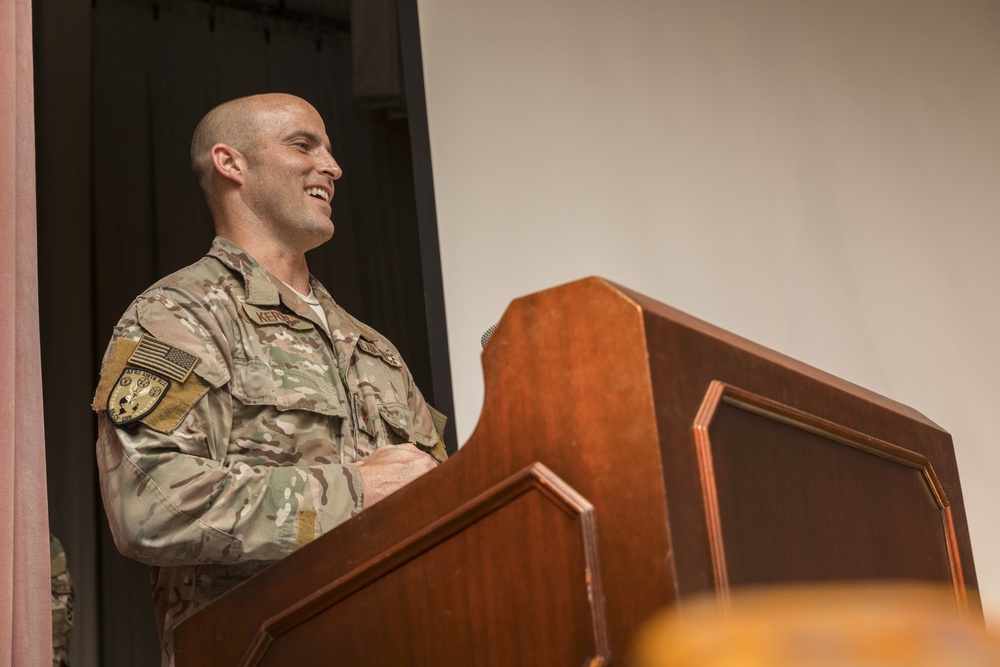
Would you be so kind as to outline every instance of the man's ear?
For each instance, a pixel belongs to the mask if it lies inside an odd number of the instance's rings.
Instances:
[[[240,151],[231,146],[221,143],[216,143],[210,150],[210,155],[215,171],[224,178],[236,183],[242,185],[244,180],[246,165],[246,160]]]

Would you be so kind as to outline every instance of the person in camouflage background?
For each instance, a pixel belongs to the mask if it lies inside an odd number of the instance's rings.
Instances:
[[[198,126],[192,144],[192,163],[214,219],[218,234],[207,257],[155,284],[135,300],[115,327],[93,403],[100,424],[97,451],[103,499],[117,547],[124,554],[150,565],[165,666],[171,663],[172,632],[176,624],[234,585],[314,539],[435,466],[446,456],[432,414],[395,348],[387,340],[343,311],[319,282],[309,275],[304,254],[332,236],[330,200],[342,171],[332,157],[322,120],[310,104],[289,95],[266,95],[237,99],[212,110]]]
[[[74,596],[73,581],[69,571],[65,552],[61,543],[56,537],[50,534],[51,591],[53,667],[66,667],[69,663],[69,644],[74,618]]]

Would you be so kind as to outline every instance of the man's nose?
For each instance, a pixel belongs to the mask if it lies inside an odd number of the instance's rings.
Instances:
[[[331,154],[327,153],[320,166],[320,171],[328,176],[335,181],[339,179],[343,174],[342,170]]]

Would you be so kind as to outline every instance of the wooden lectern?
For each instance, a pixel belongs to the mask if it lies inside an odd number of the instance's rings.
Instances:
[[[956,604],[980,616],[974,566],[951,437],[920,413],[601,279],[590,278],[513,301],[483,354],[486,395],[481,420],[467,444],[445,464],[210,604],[176,629],[176,665],[490,665],[605,665],[622,658],[638,625],[655,611],[692,594],[714,589],[724,605],[734,587],[782,582],[877,579],[945,582],[954,585]]]

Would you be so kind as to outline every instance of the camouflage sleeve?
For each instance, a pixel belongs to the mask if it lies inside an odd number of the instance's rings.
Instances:
[[[125,318],[116,333],[128,342],[148,333],[197,354],[200,360],[194,371],[207,390],[196,393],[193,405],[183,406],[182,417],[174,429],[147,419],[116,427],[97,398],[94,406],[99,414],[98,460],[104,502],[116,544],[123,554],[152,565],[173,565],[279,559],[361,511],[363,496],[360,474],[354,465],[329,462],[261,464],[229,456],[234,416],[234,399],[229,389],[228,346],[219,342],[224,333],[208,318],[176,306],[178,299],[164,299],[160,294],[157,309],[138,307],[134,318]],[[108,376],[112,385],[118,376],[109,359],[102,373],[102,386]],[[274,429],[275,449],[280,452],[281,429]],[[172,308],[169,318],[162,313]]]
[[[213,434],[194,428],[200,412],[222,408],[231,399],[224,391],[214,390],[204,397],[177,431],[168,436],[141,425],[133,429],[115,428],[105,413],[99,415],[99,454],[102,492],[115,543],[123,554],[152,565],[175,565],[201,563],[233,563],[245,560],[275,560],[283,557],[360,511],[363,499],[360,475],[354,465],[320,464],[309,466],[254,466],[214,459],[206,453],[215,447],[210,441]]]

